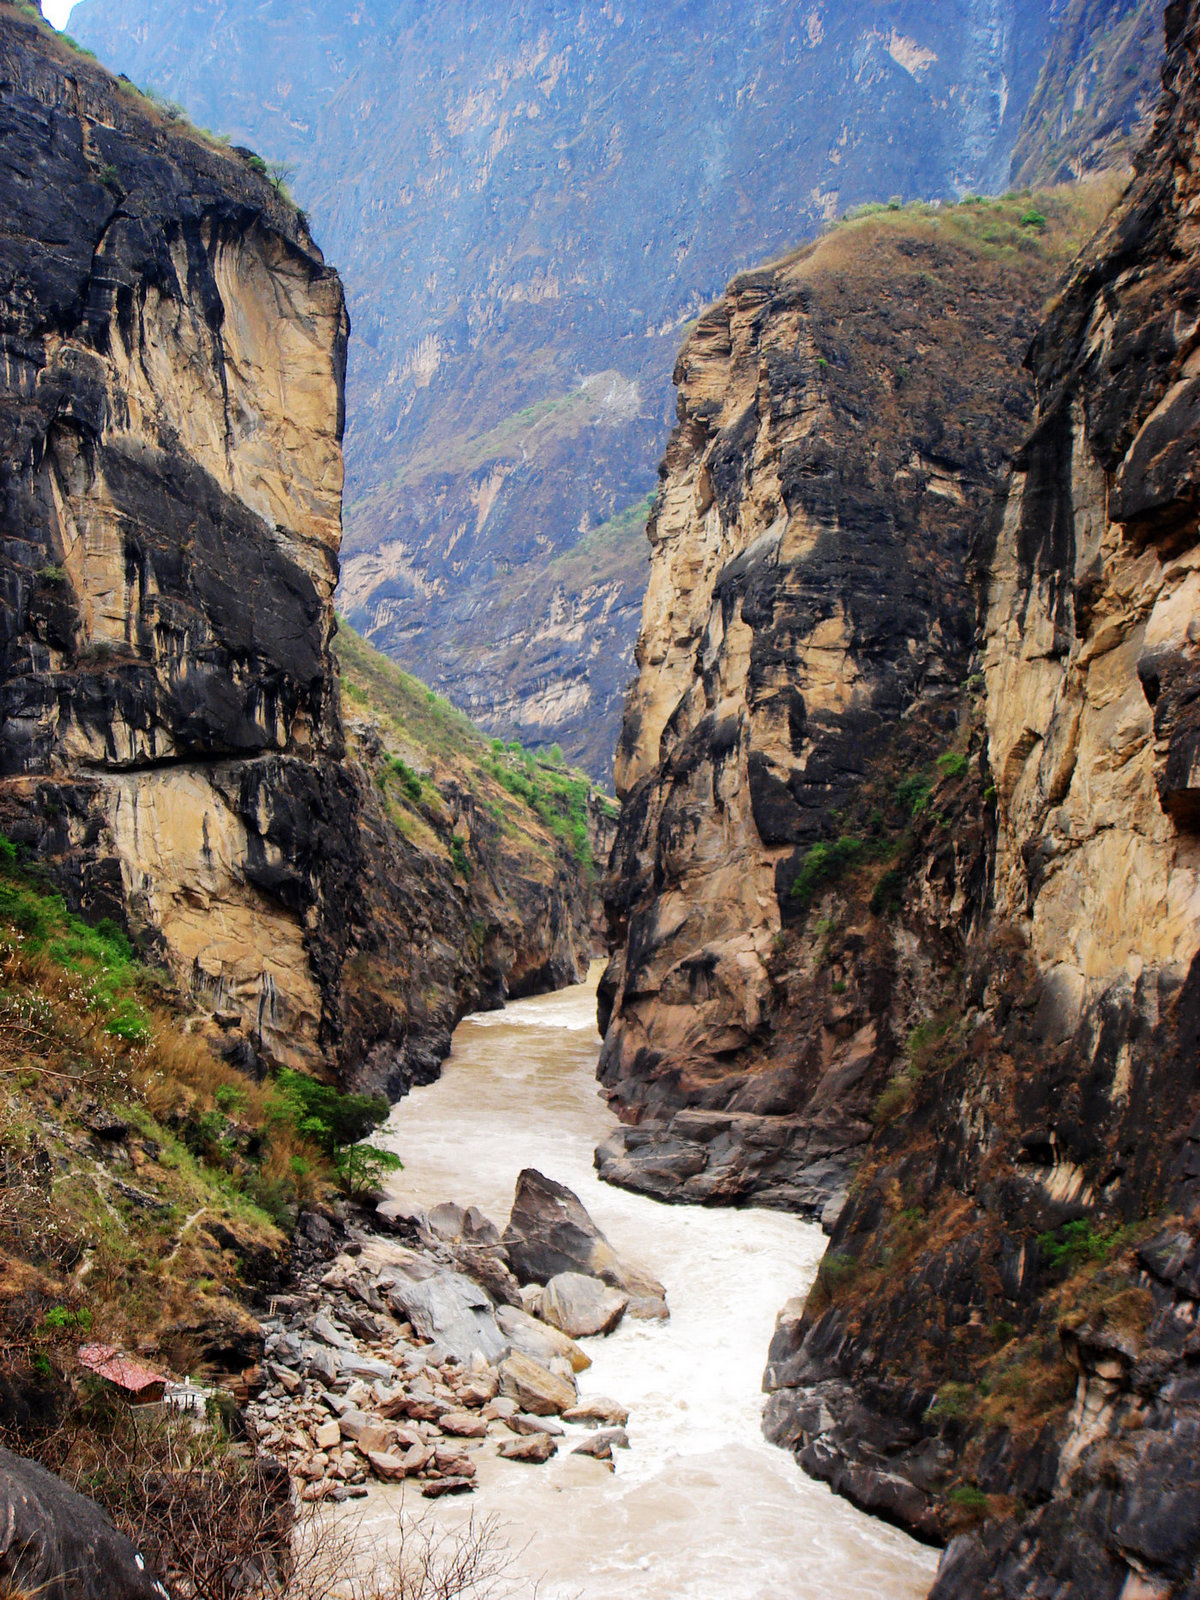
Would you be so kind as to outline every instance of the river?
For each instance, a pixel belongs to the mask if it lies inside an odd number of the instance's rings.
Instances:
[[[399,1152],[406,1166],[390,1187],[426,1206],[445,1200],[478,1205],[503,1229],[520,1169],[530,1165],[574,1189],[621,1256],[649,1268],[666,1286],[672,1315],[668,1323],[624,1321],[611,1337],[584,1341],[594,1365],[579,1376],[580,1396],[609,1395],[629,1408],[631,1449],[617,1452],[616,1471],[563,1450],[545,1466],[521,1465],[481,1452],[475,1509],[499,1517],[516,1552],[515,1575],[540,1581],[539,1600],[917,1600],[927,1592],[936,1564],[936,1554],[856,1510],[804,1475],[789,1455],[762,1439],[760,1379],[776,1314],[785,1300],[810,1285],[825,1243],[819,1227],[772,1211],[672,1207],[598,1183],[591,1152],[614,1123],[594,1080],[598,1052],[594,982],[463,1020],[439,1082],[402,1100],[377,1139]],[[397,1511],[399,1490],[373,1492],[367,1518],[374,1538],[386,1540]],[[472,1509],[459,1500],[435,1504],[434,1516],[456,1527]]]

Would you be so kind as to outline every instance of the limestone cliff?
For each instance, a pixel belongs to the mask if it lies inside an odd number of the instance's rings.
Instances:
[[[1090,1599],[1196,1595],[1200,1536],[1194,1317],[1200,1242],[1197,1058],[1196,622],[1197,140],[1200,123],[1200,5],[1169,5],[1165,96],[1132,188],[1072,271],[1031,349],[1039,407],[999,519],[979,555],[983,587],[978,795],[995,813],[990,885],[967,903],[977,920],[960,990],[950,989],[877,1109],[877,1132],[834,1235],[817,1292],[782,1318],[767,1374],[770,1432],[843,1492],[935,1538],[954,1531],[933,1595]]]
[[[348,326],[341,287],[295,210],[262,174],[262,162],[191,131],[56,37],[26,6],[0,5],[3,237],[0,556],[0,816],[9,835],[30,845],[78,905],[128,921],[142,946],[166,961],[230,1052],[249,1063],[284,1062],[399,1087],[415,1072],[432,1070],[463,1007],[501,995],[512,960],[482,961],[468,930],[486,912],[447,868],[440,882],[381,825],[372,783],[345,753],[332,641],[341,524],[343,385]],[[574,974],[574,874],[564,861],[539,884],[528,919],[549,929],[540,958],[519,961]],[[389,1011],[364,1003],[356,953],[381,950],[407,977]]]
[[[913,818],[937,774],[936,759],[969,738],[961,701],[976,611],[967,569],[970,542],[989,515],[997,472],[1028,422],[1032,396],[1020,362],[1040,304],[1099,194],[941,208],[878,209],[776,267],[736,279],[724,299],[701,318],[678,363],[679,415],[650,529],[652,560],[638,660],[616,764],[625,803],[606,893],[614,958],[602,986],[602,1081],[629,1128],[601,1153],[604,1175],[675,1198],[767,1201],[818,1210],[846,1186],[851,1162],[871,1133],[870,1109],[898,1045],[929,1001],[930,977],[915,936],[869,913],[872,890],[914,853]],[[982,815],[940,838],[929,865],[928,915],[953,945],[966,884],[981,872]],[[864,902],[826,914],[818,938],[803,929],[809,904],[850,861],[873,862]]]

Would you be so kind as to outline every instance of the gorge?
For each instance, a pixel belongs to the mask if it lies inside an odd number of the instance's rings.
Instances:
[[[606,288],[519,294],[520,271],[451,293],[448,264],[479,211],[446,206],[422,290],[448,319],[401,377],[368,310],[363,372],[399,413],[357,412],[376,487],[339,583],[348,324],[342,287],[278,172],[107,71],[18,0],[0,0],[3,734],[0,755],[0,1443],[87,1490],[128,1536],[142,1538],[111,1471],[129,1436],[80,1368],[82,1335],[224,1391],[231,1433],[204,1465],[156,1464],[181,1497],[226,1471],[261,1505],[336,1506],[361,1493],[382,1552],[403,1478],[455,1537],[458,1494],[561,1532],[552,1581],[604,1593],[930,1594],[938,1600],[1195,1600],[1200,1547],[1196,1453],[1197,1154],[1196,353],[1200,2],[964,6],[937,54],[927,9],[888,4],[865,44],[847,7],[787,8],[794,94],[776,150],[863,91],[832,206],[780,159],[755,200],[664,269],[587,255]],[[481,28],[469,4],[440,57],[416,14],[358,8],[359,50],[401,64],[431,142],[406,147],[390,207],[460,188],[538,213],[554,185],[507,175],[539,145],[504,136],[458,169],[444,150],[516,117],[608,134],[614,173],[637,161],[594,98],[626,48],[617,10],[555,54],[556,10],[526,61],[517,10],[489,46],[485,105],[462,75]],[[374,215],[362,188],[331,183],[314,154],[335,122],[386,142],[394,123],[360,114],[377,65],[340,57],[341,13],[295,43],[269,4],[258,35],[233,0],[148,24],[86,0],[79,15],[235,126],[256,38],[279,96],[262,113],[339,222]],[[469,1201],[501,1223],[517,1172],[534,1164],[569,1185],[666,1286],[671,1312],[586,1255],[583,1293],[630,1301],[616,1334],[579,1337],[630,1412],[631,1452],[553,1455],[577,1356],[544,1355],[550,1290]],[[336,616],[337,602],[488,721],[605,769],[636,606],[642,617],[615,755],[620,815],[559,752],[490,739]],[[741,35],[739,129],[751,145],[784,83],[754,70],[775,18],[759,7]],[[665,413],[636,411],[685,322],[675,424],[652,497],[642,471]],[[678,7],[650,30],[665,59],[734,24],[723,7]],[[794,241],[827,208],[822,233],[699,303],[703,274]],[[664,309],[633,367],[618,362],[647,272]],[[387,208],[351,261],[357,288],[403,229]],[[547,340],[549,390],[504,364]],[[604,942],[595,1044],[580,978]],[[648,511],[646,588],[628,565]],[[494,1343],[455,1346],[465,1311]],[[397,340],[419,323],[413,298],[395,303]],[[0,1541],[0,1577],[22,1576],[20,1549]],[[898,159],[922,198],[887,192]],[[1163,26],[1163,95],[1146,122]],[[301,1596],[279,1565],[262,1594]]]
[[[530,744],[561,743],[569,758],[608,780],[646,577],[643,526],[672,412],[671,367],[686,329],[734,271],[786,252],[859,203],[1001,191],[1011,182],[1060,182],[1127,153],[1156,100],[1163,0],[970,0],[950,6],[886,0],[864,11],[838,0],[792,0],[763,7],[730,0],[674,0],[662,7],[491,5],[479,0],[442,14],[409,0],[296,10],[281,0],[190,0],[164,9],[152,0],[78,0],[69,27],[111,67],[293,170],[296,193],[345,278],[356,334],[351,346],[342,606],[354,626],[492,732]]]

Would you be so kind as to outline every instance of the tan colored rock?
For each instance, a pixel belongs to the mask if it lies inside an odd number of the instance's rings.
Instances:
[[[555,1275],[545,1286],[542,1294],[541,1315],[546,1322],[574,1339],[609,1333],[618,1325],[629,1303],[629,1296],[608,1286],[599,1280],[579,1273],[568,1272]]]
[[[517,1352],[506,1359],[500,1366],[502,1392],[519,1403],[523,1410],[539,1416],[559,1414],[575,1403],[577,1396],[574,1385],[563,1378],[554,1374],[529,1357]]]
[[[581,1372],[591,1366],[591,1358],[574,1340],[548,1324],[512,1307],[503,1306],[496,1309],[497,1323],[513,1349],[546,1366],[555,1358],[566,1359],[574,1372]]]
[[[439,1425],[443,1433],[464,1438],[482,1438],[487,1432],[487,1419],[476,1413],[459,1411],[444,1413],[440,1419]]]
[[[629,1410],[614,1400],[602,1397],[591,1397],[566,1410],[562,1415],[563,1422],[575,1424],[580,1423],[588,1427],[605,1426],[623,1427],[629,1420]]]
[[[339,1423],[335,1420],[331,1420],[318,1426],[314,1434],[314,1442],[319,1449],[326,1450],[331,1449],[340,1444],[341,1434]]]
[[[501,1445],[498,1452],[503,1459],[529,1463],[544,1463],[557,1453],[557,1446],[553,1438],[544,1433],[539,1433]]]

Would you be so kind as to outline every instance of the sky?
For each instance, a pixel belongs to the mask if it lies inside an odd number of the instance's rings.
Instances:
[[[47,19],[56,27],[60,29],[64,27],[75,0],[42,0],[42,10]]]

